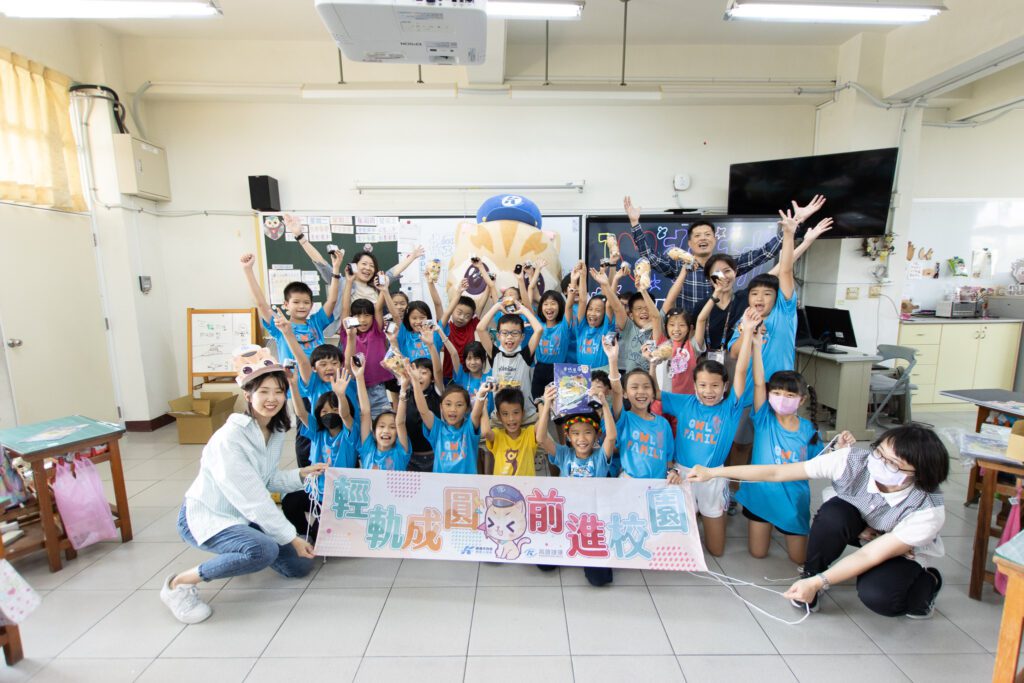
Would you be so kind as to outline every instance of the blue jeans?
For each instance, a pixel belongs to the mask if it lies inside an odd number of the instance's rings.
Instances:
[[[387,393],[386,386],[383,383],[368,387],[368,396],[370,401],[371,411],[371,416],[374,420],[382,413],[386,411],[392,411],[393,407]]]
[[[202,544],[198,543],[188,528],[185,505],[181,506],[178,521],[178,531],[182,538],[191,546],[217,555],[213,558],[199,565],[198,572],[203,581],[210,581],[257,572],[269,566],[284,577],[294,578],[305,576],[313,569],[314,559],[299,557],[292,545],[279,545],[256,525],[235,525],[219,532]]]

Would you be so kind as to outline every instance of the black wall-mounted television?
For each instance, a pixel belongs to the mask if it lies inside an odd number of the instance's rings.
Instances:
[[[827,199],[825,206],[805,227],[812,227],[821,217],[832,216],[834,227],[822,238],[870,237],[883,235],[887,223],[896,168],[898,148],[885,148],[863,151],[734,164],[730,166],[728,209],[729,215],[777,215],[777,210],[789,208],[792,199],[803,205],[816,194],[823,194]]]

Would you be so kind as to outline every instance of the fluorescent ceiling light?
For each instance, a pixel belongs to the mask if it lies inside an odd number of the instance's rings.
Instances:
[[[783,0],[730,0],[726,10],[725,19],[791,22],[876,24],[893,24],[923,22],[942,12],[945,8],[942,4],[894,0],[883,4],[875,0],[830,0],[822,2]]]
[[[360,84],[329,86],[303,86],[301,95],[303,99],[332,101],[337,100],[416,99],[453,99],[457,96],[455,84],[441,84],[403,85],[381,84],[366,83]]]
[[[220,10],[213,2],[196,0],[180,1],[152,0],[0,0],[0,13],[8,17],[27,18],[96,19],[135,19],[197,17],[203,17],[221,14]]]
[[[492,18],[546,20],[580,20],[585,2],[582,0],[527,0],[523,1],[509,0],[490,0],[486,5],[487,15]]]
[[[510,95],[513,100],[557,101],[562,100],[596,100],[619,101],[627,100],[638,101],[657,101],[661,99],[661,90],[657,87],[632,87],[610,86],[606,87],[592,86],[521,86],[510,88]]]

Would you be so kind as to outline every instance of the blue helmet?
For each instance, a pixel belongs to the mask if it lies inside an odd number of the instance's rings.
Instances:
[[[483,223],[491,221],[508,220],[517,221],[538,228],[542,226],[542,215],[540,210],[534,202],[523,196],[511,194],[495,195],[487,200],[479,207],[477,214],[477,223]]]

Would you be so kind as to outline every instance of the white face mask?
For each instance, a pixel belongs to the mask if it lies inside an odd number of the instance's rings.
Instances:
[[[868,458],[867,468],[869,473],[876,483],[888,487],[899,487],[905,483],[908,478],[907,474],[899,471],[893,472],[886,468],[885,463],[879,458],[871,454]]]

